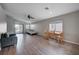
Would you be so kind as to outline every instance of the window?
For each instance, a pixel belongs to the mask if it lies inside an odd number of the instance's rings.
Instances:
[[[55,26],[56,27],[55,31],[58,32],[62,32],[62,23],[56,23]]]
[[[26,29],[30,29],[29,25],[27,23],[26,28]]]
[[[55,29],[55,24],[49,24],[49,31],[54,31]]]
[[[27,24],[26,27],[26,29],[34,29],[35,27],[35,25],[33,24],[29,24],[31,25]]]
[[[62,26],[63,28],[62,24],[63,26],[62,22],[58,22],[60,23],[55,23],[49,24],[49,31],[61,32],[62,32],[62,28],[63,30]]]
[[[15,32],[18,33],[23,31],[22,25],[19,24],[15,24]]]

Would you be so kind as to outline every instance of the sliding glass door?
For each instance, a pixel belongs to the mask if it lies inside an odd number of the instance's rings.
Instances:
[[[22,33],[23,31],[23,25],[19,24],[15,24],[15,33]]]

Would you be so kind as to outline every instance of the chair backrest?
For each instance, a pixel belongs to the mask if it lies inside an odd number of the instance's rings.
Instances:
[[[60,35],[60,36],[64,37],[63,31]]]
[[[56,34],[53,32],[45,32],[44,34],[48,35],[49,36],[54,36]]]

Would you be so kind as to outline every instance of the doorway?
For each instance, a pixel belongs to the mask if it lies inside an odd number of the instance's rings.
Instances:
[[[23,31],[23,25],[19,24],[15,24],[15,33],[22,33]]]

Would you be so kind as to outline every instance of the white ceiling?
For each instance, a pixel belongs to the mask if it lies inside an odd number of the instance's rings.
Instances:
[[[2,8],[5,10],[7,14],[11,15],[11,16],[16,18],[20,20],[27,21],[28,20],[27,15],[25,18],[25,14],[28,15],[29,14],[33,17],[37,19],[32,19],[32,21],[37,22],[35,21],[45,20],[45,19],[57,16],[61,15],[75,11],[79,10],[79,4],[75,3],[71,4],[73,3],[4,3],[3,5],[2,3]],[[50,10],[45,10],[45,7],[48,7],[49,9]]]

